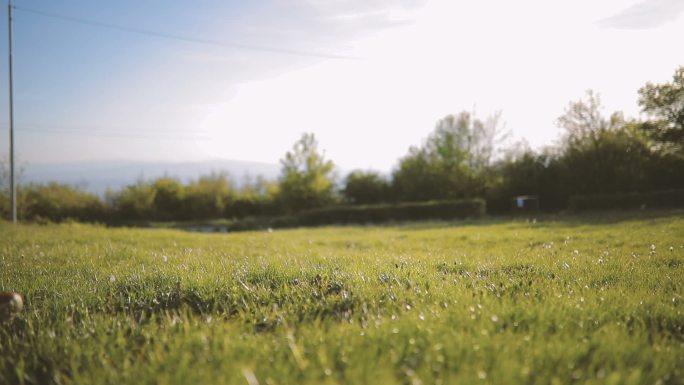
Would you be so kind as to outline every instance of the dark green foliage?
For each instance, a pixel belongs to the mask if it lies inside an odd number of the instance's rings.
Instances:
[[[396,199],[403,201],[421,201],[437,199],[457,199],[482,197],[491,183],[490,163],[494,150],[495,142],[500,139],[501,134],[498,122],[499,118],[498,114],[484,120],[474,119],[467,111],[456,115],[450,115],[439,121],[435,129],[421,147],[412,147],[404,158],[400,159],[398,168],[393,173],[393,189]]]
[[[581,195],[571,196],[569,200],[569,209],[574,210],[618,209],[650,208],[663,207],[684,207],[684,190],[666,190],[643,193],[603,194]]]
[[[637,191],[647,189],[649,173],[649,162],[656,158],[658,154],[652,154],[646,142],[636,127],[625,125],[609,130],[603,130],[567,146],[560,159],[560,182],[565,188],[567,194],[607,193]]]
[[[303,226],[314,226],[338,224],[358,224],[381,223],[397,221],[438,220],[449,220],[481,217],[486,211],[485,201],[481,199],[471,199],[473,200],[413,202],[394,204],[355,205],[334,206],[302,211],[295,214],[258,217],[249,217],[234,221],[226,226],[231,231],[241,231],[274,228],[289,228]]]
[[[155,195],[155,191],[151,185],[143,180],[139,180],[136,184],[130,185],[117,192],[109,193],[108,199],[111,203],[113,209],[118,219],[133,220],[149,220],[155,217],[154,207]]]
[[[402,221],[436,219],[448,220],[482,216],[485,212],[485,202],[479,198],[470,200],[452,201],[435,201],[410,203],[366,205],[360,206],[336,206],[302,212],[298,217],[299,223],[305,225],[313,225],[359,223],[379,223],[391,221]]]
[[[278,187],[277,183],[268,181],[260,176],[255,179],[246,178],[241,189],[234,194],[232,202],[225,207],[224,213],[224,217],[238,219],[253,216],[270,216],[279,214],[281,211],[277,201],[277,191]]]
[[[183,199],[182,205],[184,212],[181,216],[185,219],[211,219],[221,217],[225,209],[232,204],[234,192],[226,174],[221,173],[200,177],[197,181],[186,186],[182,195]]]
[[[20,219],[27,220],[41,221],[45,220],[59,222],[67,219],[90,222],[104,221],[109,214],[108,210],[97,196],[81,191],[73,186],[55,183],[45,185],[31,184],[18,188],[18,215]]]
[[[384,177],[377,173],[370,171],[366,172],[358,170],[349,174],[345,181],[345,186],[342,191],[342,193],[346,201],[353,204],[370,204],[386,202],[390,199],[390,184]]]
[[[558,161],[556,156],[550,152],[536,153],[528,150],[517,157],[499,162],[495,167],[495,172],[501,176],[500,183],[494,188],[488,191],[487,198],[487,208],[490,213],[505,213],[510,211],[512,198],[521,195],[534,195],[540,197],[540,209],[545,210],[551,210],[563,208],[564,204],[561,200],[559,192],[558,173]]]
[[[140,180],[116,192],[109,191],[104,199],[71,186],[55,183],[45,184],[30,184],[18,188],[18,198],[19,218],[23,220],[58,222],[67,219],[90,222],[99,222],[117,225],[133,225],[144,226],[153,221],[175,221],[208,220],[224,218],[242,218],[251,216],[278,215],[280,211],[274,200],[274,184],[263,180],[247,183],[240,189],[234,189],[227,175],[218,173],[200,177],[197,181],[184,184],[173,178],[164,177],[151,181]],[[9,198],[6,192],[0,190],[0,215],[6,219],[9,215]]]
[[[415,148],[411,148],[408,155],[400,160],[399,168],[394,171],[392,185],[393,193],[398,200],[411,201],[421,201],[433,199],[444,199],[450,195],[458,195],[456,188],[449,190],[445,185],[447,181],[440,169],[434,167],[423,150]]]
[[[58,183],[42,184],[31,183],[17,188],[18,214],[19,219],[40,222],[60,222],[66,220],[74,220],[88,222],[98,222],[106,220],[111,214],[111,210],[95,195],[84,192],[73,186]],[[0,217],[9,218],[10,208],[9,194],[3,191],[0,195]]]
[[[215,173],[186,184],[171,178],[163,177],[150,182],[140,181],[118,192],[108,194],[115,216],[111,220],[117,223],[128,223],[128,221],[152,221],[205,220],[224,218],[242,218],[255,215],[272,215],[277,212],[274,202],[272,184],[260,179],[253,183],[248,181],[241,189],[235,189],[225,173]]]
[[[154,192],[153,205],[156,220],[171,220],[176,219],[182,215],[182,208],[184,201],[184,186],[176,179],[165,177],[157,179],[152,185],[152,188]]]
[[[668,151],[684,154],[684,67],[681,67],[676,70],[671,83],[657,84],[648,83],[639,90],[639,102],[643,111],[651,115],[655,120],[647,123],[644,127],[654,140],[661,145]]]
[[[278,213],[278,207],[272,199],[267,199],[259,197],[240,196],[233,200],[226,208],[224,212],[226,218],[243,218],[251,216],[255,216],[272,215]]]
[[[598,96],[588,91],[585,99],[570,103],[564,115],[559,118],[559,123],[565,130],[565,136],[559,160],[560,176],[558,180],[566,195],[597,193],[607,193],[641,191],[648,189],[648,163],[658,155],[649,148],[647,139],[638,123],[625,121],[619,113],[614,113],[607,119],[601,115],[601,104]]]
[[[684,189],[684,157],[675,154],[667,153],[659,153],[649,160],[647,172],[648,178],[648,186],[652,189],[656,190],[673,189]]]
[[[331,161],[324,159],[323,155],[318,152],[318,144],[314,135],[305,133],[294,145],[292,150],[286,153],[285,158],[281,160],[282,168],[277,198],[280,205],[288,211],[294,212],[306,209],[325,206],[334,202],[335,198],[333,189],[334,185],[332,176],[334,165]]]
[[[570,103],[564,115],[559,118],[559,124],[566,130],[561,146],[553,151],[546,151],[539,154],[529,151],[511,159],[500,162],[495,168],[502,182],[487,194],[488,208],[496,212],[505,212],[511,198],[517,195],[536,195],[540,197],[540,207],[544,210],[560,210],[568,207],[568,198],[573,195],[625,193],[684,188],[684,157],[651,145],[644,129],[649,123],[626,121],[617,112],[605,119],[601,113],[600,97],[588,91],[586,98]]]

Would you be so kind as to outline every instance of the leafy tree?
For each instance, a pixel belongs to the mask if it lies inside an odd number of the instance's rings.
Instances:
[[[388,181],[379,174],[371,171],[366,172],[357,170],[350,173],[345,180],[345,185],[342,192],[347,201],[356,204],[369,204],[383,202],[389,199],[390,186]]]
[[[523,195],[542,195],[542,189],[549,185],[544,185],[544,177],[546,173],[549,159],[548,154],[538,154],[529,149],[525,149],[524,151],[513,156],[508,156],[498,162],[495,166],[496,173],[501,176],[501,183],[497,185],[495,189],[490,190],[487,199],[487,210],[490,212],[505,212],[510,210],[512,197]]]
[[[305,133],[294,145],[291,151],[288,151],[281,161],[282,166],[279,186],[278,201],[286,210],[293,211],[324,206],[334,201],[334,180],[333,175],[334,165],[332,161],[324,159],[323,155],[318,152],[318,144],[313,133]]]
[[[154,192],[153,206],[156,213],[156,219],[165,220],[180,219],[182,211],[182,207],[184,199],[184,187],[178,180],[168,177],[162,177],[155,180],[152,185]]]
[[[278,192],[278,183],[270,181],[261,176],[254,178],[248,175],[244,177],[241,188],[236,194],[230,205],[226,208],[225,213],[226,217],[230,217],[241,218],[250,216],[271,215],[279,214],[278,208],[275,202]]]
[[[446,179],[442,173],[443,169],[435,165],[426,149],[412,146],[406,156],[400,159],[398,168],[393,172],[392,185],[392,193],[398,200],[407,201],[424,201],[434,199],[441,199],[445,198],[449,195],[446,185]]]
[[[67,219],[86,221],[100,221],[105,219],[108,213],[102,201],[96,195],[85,192],[69,185],[57,183],[41,184],[32,183],[19,187],[18,192],[20,203],[19,207],[19,218],[33,220],[48,220],[58,222]]]
[[[225,209],[231,202],[233,195],[233,189],[226,173],[213,173],[209,175],[202,176],[196,181],[185,186],[183,200],[184,200],[182,217],[185,219],[210,219],[222,217]]]
[[[150,184],[141,179],[134,184],[125,187],[121,190],[117,192],[108,192],[107,200],[109,201],[119,219],[130,220],[149,220],[153,218],[155,213],[153,209],[155,197],[155,191]]]
[[[636,191],[648,189],[647,165],[651,157],[650,150],[640,131],[635,129],[633,125],[627,125],[615,130],[600,132],[590,145],[570,147],[562,157],[564,189],[570,193],[607,193]]]
[[[567,148],[571,148],[597,142],[603,132],[614,130],[624,125],[625,121],[621,113],[615,111],[608,120],[603,116],[600,96],[591,90],[587,90],[585,99],[581,98],[576,101],[570,102],[563,115],[557,119],[558,125],[565,129],[564,144]]]
[[[663,146],[665,150],[670,151],[684,155],[684,65],[676,70],[671,83],[657,84],[648,83],[639,90],[639,103],[643,110],[656,120],[643,125],[643,127],[653,139]]]
[[[477,197],[483,195],[490,185],[491,179],[490,167],[496,145],[503,139],[503,131],[499,124],[499,113],[484,120],[473,119],[469,113],[463,112],[457,115],[450,115],[439,121],[422,147],[410,147],[409,154],[400,160],[399,167],[393,174],[393,183],[396,194],[403,200],[420,200]]]
[[[586,98],[570,103],[564,115],[558,119],[559,125],[565,129],[565,138],[559,162],[561,169],[560,188],[567,195],[581,193],[605,193],[635,191],[647,189],[647,164],[651,155],[646,139],[642,134],[637,123],[625,121],[620,113],[613,113],[609,118],[605,118],[601,111],[600,97],[591,91],[587,91]]]
[[[496,113],[483,120],[477,119],[464,111],[457,115],[449,115],[438,122],[434,132],[428,139],[426,146],[429,152],[435,154],[447,163],[464,163],[471,172],[478,173],[489,167],[497,145],[504,140],[507,134],[500,124],[500,113]]]
[[[264,198],[271,199],[278,193],[278,184],[273,181],[267,179],[261,175],[254,177],[246,174],[243,179],[240,194],[243,197],[249,197],[255,199],[260,199]]]

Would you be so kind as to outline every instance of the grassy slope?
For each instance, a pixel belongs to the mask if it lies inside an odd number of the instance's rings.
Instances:
[[[576,217],[563,221],[515,222],[427,223],[389,227],[338,227],[230,234],[194,234],[165,230],[108,229],[82,225],[15,226],[0,222],[0,290],[16,290],[25,296],[26,305],[20,316],[0,324],[0,383],[140,384],[151,383],[187,384],[369,383],[487,383],[526,384],[573,383],[682,384],[684,376],[684,220],[681,212],[630,220],[623,217]]]

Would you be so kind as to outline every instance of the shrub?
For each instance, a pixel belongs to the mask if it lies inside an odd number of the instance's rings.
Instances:
[[[174,213],[175,217],[179,217],[183,219],[213,219],[222,217],[225,209],[230,203],[234,194],[233,188],[227,174],[223,173],[213,173],[206,176],[202,176],[197,180],[182,187],[184,191],[182,195],[183,200],[182,211]],[[180,209],[176,208],[177,212]]]
[[[404,221],[434,219],[450,220],[460,218],[475,217],[485,214],[485,202],[479,198],[470,200],[448,201],[435,201],[412,203],[386,204],[355,206],[335,206],[301,212],[298,216],[298,223],[304,225],[313,225],[357,223],[377,223],[391,221]]]
[[[342,189],[342,193],[346,201],[352,204],[375,204],[388,201],[390,194],[390,184],[383,176],[375,172],[370,171],[366,172],[357,170],[349,174],[346,179],[344,188]]]
[[[126,221],[152,220],[155,216],[154,207],[155,195],[156,191],[151,184],[142,180],[138,180],[135,184],[127,186],[121,190],[116,192],[110,193],[108,199],[111,203],[113,210],[116,215],[116,219]]]
[[[109,213],[101,200],[95,195],[82,191],[75,187],[57,183],[51,183],[46,185],[36,184],[29,184],[18,189],[19,201],[19,217],[28,220],[61,222],[68,219],[92,222],[105,220]]]
[[[676,190],[665,190],[641,193],[601,194],[571,196],[569,202],[569,209],[577,211],[584,210],[607,209],[625,209],[642,208],[665,207],[684,207],[684,189]]]
[[[244,195],[238,197],[227,205],[224,211],[224,218],[235,218],[239,219],[254,216],[265,216],[278,214],[279,208],[269,197],[255,196],[248,196]]]

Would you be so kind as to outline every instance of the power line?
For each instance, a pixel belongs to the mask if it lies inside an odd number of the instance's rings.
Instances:
[[[82,131],[95,133],[114,134],[133,134],[174,135],[188,135],[188,130],[171,129],[148,129],[131,127],[113,126],[81,125],[67,125],[55,123],[43,124],[32,124],[30,123],[22,125],[22,129],[27,129],[43,130],[41,129],[53,130]],[[191,134],[208,134],[210,131],[204,130],[192,130]],[[7,129],[7,122],[0,122],[0,129]]]
[[[53,13],[20,6],[13,6],[13,8],[19,11],[32,14],[71,22],[96,27],[106,28],[114,30],[166,39],[209,45],[219,46],[247,50],[267,52],[290,55],[322,58],[329,59],[352,60],[358,60],[358,58],[350,56],[330,54],[310,51],[295,50],[273,47],[253,45],[199,38],[167,33],[108,23],[61,14]]]
[[[127,133],[89,132],[76,130],[60,129],[23,128],[18,131],[28,133],[67,134],[65,135],[82,136],[99,137],[108,138],[131,139],[168,140],[175,140],[186,141],[190,140],[195,141],[206,141],[213,140],[209,137],[205,136],[190,136],[150,135]]]

